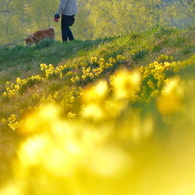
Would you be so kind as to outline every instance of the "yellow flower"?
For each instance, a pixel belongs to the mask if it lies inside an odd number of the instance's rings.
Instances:
[[[121,55],[117,55],[116,59],[117,57],[117,60],[125,60],[126,58],[125,57]]]
[[[54,99],[57,99],[58,95],[58,92],[55,92],[53,96]]]
[[[74,68],[77,69],[78,69],[78,65],[76,64],[74,64]]]
[[[179,77],[176,77],[169,80],[168,81],[165,86],[160,97],[157,100],[157,107],[160,113],[163,114],[170,114],[175,112],[181,109],[183,105],[184,95],[184,91],[182,86],[181,86]]]
[[[93,78],[94,76],[94,74],[93,73],[89,73],[89,77]]]
[[[72,104],[75,100],[74,96],[71,96],[70,101]]]
[[[153,92],[152,90],[151,97],[157,97],[159,94],[159,90],[154,90]]]
[[[147,82],[147,83],[150,88],[153,89],[154,89],[155,86],[151,79]]]
[[[17,90],[21,89],[19,88],[21,87],[17,84],[13,87]]]
[[[41,70],[43,70],[47,69],[47,65],[45,64],[40,64]]]
[[[88,73],[92,70],[91,69],[89,66],[85,71]]]
[[[65,75],[70,76],[74,74],[70,71],[67,71],[69,72]]]
[[[124,99],[129,98],[135,94],[139,89],[139,87],[141,80],[141,76],[139,72],[138,71],[134,71],[132,72],[127,70],[127,69],[124,69],[117,71],[112,79],[111,84],[113,88],[114,95],[116,99]]]
[[[100,58],[98,62],[99,63],[104,63],[105,61],[105,59],[104,58]]]
[[[52,64],[49,64],[48,68],[49,66],[49,69],[53,70],[54,68]]]
[[[48,104],[39,110],[33,113],[29,113],[31,114],[26,116],[28,117],[24,120],[23,124],[20,129],[18,129],[19,134],[30,135],[35,134],[39,134],[43,132],[48,131],[48,126],[50,123],[54,124],[56,123],[59,110],[59,108],[58,107],[54,107],[52,104]]]
[[[108,92],[108,85],[106,81],[102,80],[97,83],[97,84],[93,86],[89,86],[89,87],[85,89],[84,94],[82,98],[83,98],[83,102],[89,104],[93,103],[98,102],[98,103],[104,101],[106,96],[107,96]]]
[[[6,122],[7,122],[5,118],[2,118],[1,121],[2,124],[6,124]]]
[[[74,84],[76,81],[74,77],[72,77],[71,80]]]
[[[91,63],[96,63],[97,61],[97,57],[91,57]]]
[[[105,115],[105,114],[103,110],[99,105],[92,102],[92,103],[83,107],[82,112],[82,116],[85,118],[89,118],[94,120],[95,121],[99,121],[103,119]]]
[[[86,76],[87,75],[83,75],[81,76],[82,80],[85,80]]]
[[[21,79],[19,78],[17,78],[16,81],[17,84],[21,84]]]
[[[67,116],[70,118],[76,118],[76,114],[75,113],[69,112]]]
[[[111,57],[110,59],[109,57],[109,61],[111,64],[116,62],[116,60],[115,59]]]
[[[111,63],[106,63],[105,66],[106,68],[111,67],[114,65]]]
[[[77,75],[75,78],[76,81],[79,81],[80,79]]]
[[[22,125],[20,123],[16,121],[17,122],[11,123],[8,124],[10,128],[14,131],[20,127]]]
[[[9,122],[15,122],[16,120],[16,115],[14,114],[10,114],[12,115],[8,118]]]

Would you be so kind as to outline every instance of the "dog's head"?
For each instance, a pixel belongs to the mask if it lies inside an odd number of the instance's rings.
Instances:
[[[32,36],[30,36],[25,39],[26,43],[26,46],[29,46],[33,44],[34,42]]]

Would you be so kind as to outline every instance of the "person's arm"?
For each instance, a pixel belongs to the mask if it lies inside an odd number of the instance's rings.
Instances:
[[[58,13],[61,14],[63,13],[67,4],[68,0],[60,0],[60,6],[58,8]]]

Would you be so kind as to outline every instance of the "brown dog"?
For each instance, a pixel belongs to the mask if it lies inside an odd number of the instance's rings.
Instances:
[[[52,39],[54,40],[55,38],[55,32],[53,27],[49,27],[49,28],[42,30],[37,31],[33,33],[33,34],[29,36],[25,39],[26,43],[26,46],[29,46],[33,44],[33,43],[37,44],[38,43],[42,40],[47,38]]]

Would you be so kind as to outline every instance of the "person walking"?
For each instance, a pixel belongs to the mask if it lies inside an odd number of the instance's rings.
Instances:
[[[58,10],[54,17],[54,20],[57,21],[59,20],[55,20],[56,16],[60,17],[61,14],[61,22],[62,40],[63,42],[68,41],[68,40],[73,41],[74,39],[73,33],[72,32],[70,28],[70,27],[74,22],[74,17],[78,12],[77,4],[77,0],[60,0],[60,6],[59,4]]]

